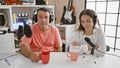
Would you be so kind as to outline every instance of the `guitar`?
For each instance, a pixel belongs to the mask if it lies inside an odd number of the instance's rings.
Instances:
[[[69,22],[73,21],[72,20],[72,15],[71,17],[72,13],[72,10],[70,10],[71,5],[70,7],[71,1],[72,0],[69,0],[68,5],[68,7],[64,16],[65,19]]]
[[[7,5],[14,5],[12,4],[21,5],[24,3],[22,1],[12,0],[4,0]]]
[[[67,9],[66,10],[64,6],[64,12],[61,19],[62,24],[75,24],[76,20],[75,11],[75,7],[73,5],[73,0],[69,0]]]
[[[63,12],[60,22],[61,20],[61,24],[64,24],[66,20],[65,20],[64,16],[66,12],[66,6],[64,6],[63,11]]]
[[[70,11],[73,10],[72,15],[73,16],[75,16],[75,7],[73,5],[73,0],[71,0],[71,4]]]

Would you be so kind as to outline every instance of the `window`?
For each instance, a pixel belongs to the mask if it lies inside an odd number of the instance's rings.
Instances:
[[[94,10],[97,14],[100,24],[106,36],[106,42],[108,46],[109,44],[109,46],[114,48],[115,50],[115,48],[120,49],[120,44],[119,46],[120,42],[119,43],[120,39],[120,0],[85,0],[86,7],[84,8],[89,9],[90,9]]]

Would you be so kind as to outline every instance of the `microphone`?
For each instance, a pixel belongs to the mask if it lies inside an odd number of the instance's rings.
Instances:
[[[95,51],[96,47],[91,41],[88,37],[85,37],[85,41],[92,47],[91,53],[93,56],[94,53],[94,49]]]
[[[30,26],[26,24],[25,26],[24,24],[24,27],[21,25],[20,24],[17,31],[11,31],[9,28],[8,30],[8,33],[13,33],[17,35],[17,39],[20,40],[23,36],[24,35],[28,38],[30,38],[32,35],[32,31]],[[6,33],[7,31],[5,32],[4,30],[4,33]],[[2,31],[3,31],[3,30],[2,29]],[[1,34],[1,33],[0,32],[0,34]]]
[[[30,26],[26,24],[25,26],[24,24],[24,34],[27,38],[31,38],[32,34],[32,31]]]
[[[5,30],[0,30],[0,35],[5,34],[8,32]]]
[[[19,25],[19,27],[17,31],[17,39],[19,40],[23,37],[24,33],[23,26],[21,25]]]
[[[19,25],[18,30],[14,31],[11,31],[10,27],[8,30],[8,33],[13,33],[17,35],[17,39],[20,40],[24,34],[23,30],[23,26]]]

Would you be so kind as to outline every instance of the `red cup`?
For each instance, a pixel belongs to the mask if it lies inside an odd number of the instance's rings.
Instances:
[[[40,52],[40,57],[42,61],[43,64],[48,64],[50,57],[50,52],[42,52],[41,54]]]

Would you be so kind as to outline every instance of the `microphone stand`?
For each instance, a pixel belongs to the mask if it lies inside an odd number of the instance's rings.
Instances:
[[[23,33],[23,26],[20,25],[18,29],[17,30],[11,31],[10,27],[9,29],[8,27],[8,33],[12,33],[16,35],[13,37],[15,37],[14,42],[15,40],[15,48],[19,49],[19,43],[21,42],[21,38],[22,38],[24,34]]]
[[[94,52],[95,48],[92,48],[91,51],[90,55],[88,56],[88,54],[86,53],[81,54],[83,55],[83,58],[86,58],[86,54],[88,57],[90,56],[90,59],[91,57],[95,65],[96,63],[95,58],[96,58],[94,54]]]
[[[91,53],[89,54],[94,55],[94,50],[96,49],[92,48],[91,51]]]
[[[94,51],[96,48],[96,47],[91,41],[88,37],[85,37],[85,41],[92,47],[90,55],[91,54],[94,60],[95,57],[93,57],[94,55]],[[96,61],[93,62],[96,64]]]
[[[94,58],[94,63],[96,64],[94,52],[94,50],[97,48],[93,48],[92,47],[91,51],[90,55],[91,53],[93,60]]]

